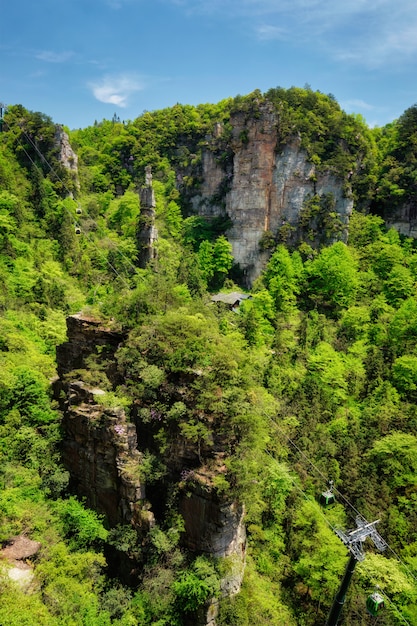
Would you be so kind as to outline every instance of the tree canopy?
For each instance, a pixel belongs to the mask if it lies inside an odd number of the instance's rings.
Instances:
[[[380,555],[366,545],[366,559],[358,569],[347,598],[343,624],[368,624],[365,600],[378,584],[388,600],[378,624],[417,624],[417,355],[416,242],[385,226],[383,216],[405,203],[412,219],[415,201],[415,169],[416,105],[384,129],[369,129],[362,118],[345,113],[333,97],[304,88],[276,88],[211,104],[181,105],[144,114],[123,124],[116,117],[67,134],[78,157],[78,178],[60,162],[55,125],[47,116],[13,104],[6,113],[0,143],[0,534],[3,544],[22,533],[43,545],[33,564],[34,583],[29,595],[9,578],[6,563],[1,563],[0,623],[80,626],[181,625],[198,622],[212,597],[219,603],[218,626],[322,624],[344,571],[347,551],[333,530],[354,528],[357,511],[371,521],[380,518],[379,530],[391,549]],[[194,213],[191,198],[201,183],[201,158],[209,134],[214,156],[226,169],[232,162],[230,117],[238,113],[256,119],[265,102],[276,112],[280,145],[297,135],[311,162],[321,171],[331,171],[351,185],[355,204],[347,242],[284,245],[273,232],[267,239],[269,258],[251,290],[236,309],[210,299],[219,290],[243,293],[228,237],[229,217],[208,220]],[[66,341],[65,317],[78,312],[121,328],[125,336],[111,363],[113,379],[98,358],[72,374],[106,391],[107,401],[124,407],[139,433],[140,475],[147,484],[157,521],[143,544],[130,526],[115,527],[71,492],[68,470],[61,463],[61,416],[51,395],[51,382],[56,375],[56,347]],[[222,583],[235,566],[231,560],[193,553],[183,545],[184,524],[179,511],[179,498],[193,483],[205,489],[200,470],[220,501],[244,505],[247,534],[246,568],[241,591],[235,597],[223,593]],[[157,238],[154,255],[146,267],[138,267],[138,223],[150,219],[139,198],[148,165],[152,166]],[[139,564],[135,584],[128,586],[112,567],[114,552]],[[316,500],[333,480],[337,504],[324,510]],[[324,216],[332,212],[330,199],[308,199]],[[182,466],[176,442],[186,445],[188,466]]]

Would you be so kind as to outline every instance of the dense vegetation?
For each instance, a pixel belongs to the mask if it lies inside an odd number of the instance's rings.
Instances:
[[[390,546],[383,555],[366,543],[367,559],[358,566],[344,610],[343,625],[371,624],[363,603],[378,584],[387,602],[378,624],[417,624],[417,255],[415,242],[385,228],[381,217],[404,201],[416,207],[415,156],[416,106],[387,128],[370,130],[360,118],[343,113],[334,98],[306,89],[276,89],[209,105],[181,106],[145,114],[132,122],[107,121],[68,134],[79,159],[80,182],[58,162],[54,125],[47,116],[11,105],[0,138],[0,490],[0,541],[23,534],[42,543],[34,564],[35,582],[27,594],[9,579],[2,563],[0,595],[0,623],[10,625],[127,626],[139,624],[182,625],[212,596],[220,596],[219,626],[323,624],[347,561],[347,551],[331,528],[354,528],[357,511],[370,520],[381,519],[378,529]],[[180,547],[181,521],[172,498],[155,530],[137,587],[126,588],[106,567],[106,545],[115,545],[129,553],[139,549],[128,528],[109,529],[105,520],[68,492],[68,474],[59,462],[60,416],[50,396],[50,382],[55,374],[55,347],[65,340],[65,316],[83,309],[104,319],[113,317],[130,335],[116,357],[125,383],[112,391],[141,421],[154,424],[147,463],[148,482],[164,480],[164,461],[173,431],[195,446],[197,457],[207,464],[216,445],[228,450],[225,472],[217,474],[218,491],[245,503],[249,553],[241,593],[225,599],[219,593],[223,564],[199,555],[189,555]],[[305,244],[290,249],[280,243],[238,313],[208,305],[210,291],[240,287],[233,282],[231,247],[226,238],[227,221],[206,222],[190,212],[190,193],[200,184],[202,147],[216,122],[225,128],[214,149],[226,168],[231,156],[228,142],[231,114],[255,115],[260,102],[268,101],[279,113],[281,142],[299,132],[305,149],[317,167],[330,168],[352,185],[357,208],[350,222],[349,241],[315,249]],[[147,165],[152,165],[159,236],[157,258],[145,269],[137,268],[136,226],[141,209],[137,193]],[[333,479],[339,501],[330,509],[322,509],[316,499]],[[109,385],[102,370],[91,374],[100,385]]]

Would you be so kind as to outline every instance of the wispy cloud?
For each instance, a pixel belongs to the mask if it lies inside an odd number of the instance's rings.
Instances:
[[[129,98],[133,93],[144,89],[144,83],[138,76],[129,74],[122,74],[120,75],[107,75],[103,77],[98,81],[89,83],[89,86],[95,98],[101,102],[112,104],[123,108],[127,106]]]
[[[110,7],[110,8],[115,10],[119,10],[130,4],[134,4],[137,0],[105,0],[105,4]]]
[[[255,29],[258,39],[266,41],[271,40],[279,40],[288,38],[288,30],[281,27],[268,24],[259,24]]]
[[[376,110],[376,106],[368,103],[363,100],[359,99],[351,99],[340,103],[343,109],[350,111],[358,110],[358,109],[366,111],[372,111]]]
[[[75,53],[71,51],[66,51],[58,52],[47,50],[39,52],[35,55],[37,59],[45,62],[52,63],[63,63],[73,58]]]
[[[233,20],[236,24],[246,20],[253,30],[254,36],[263,41],[280,40],[285,37],[291,38],[294,44],[310,45],[327,53],[341,61],[360,64],[370,68],[413,60],[417,52],[417,3],[413,0],[348,0],[344,2],[335,0],[164,0],[175,4],[188,15],[207,14]]]

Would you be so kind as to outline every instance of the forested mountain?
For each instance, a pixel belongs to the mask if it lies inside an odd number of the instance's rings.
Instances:
[[[261,625],[312,626],[324,624],[350,554],[335,530],[355,530],[358,518],[373,522],[388,546],[382,553],[369,538],[362,545],[367,557],[356,567],[339,623],[347,626],[417,624],[417,241],[387,226],[400,218],[412,227],[416,214],[416,106],[385,128],[369,129],[361,117],[344,113],[334,98],[308,89],[275,89],[194,107],[183,105],[143,114],[134,121],[104,120],[91,127],[72,131],[56,126],[48,116],[12,104],[6,111],[0,135],[0,538],[2,542],[0,623],[6,626],[215,625],[244,626]],[[234,550],[204,542],[191,522],[198,502],[202,521],[214,511],[230,521]],[[249,189],[273,189],[265,208],[235,201],[246,178]],[[84,468],[114,466],[116,488],[104,471],[84,484],[73,459]],[[39,548],[30,556],[9,556],[17,536],[33,540]],[[376,618],[368,614],[364,602],[378,588],[385,605]],[[260,214],[263,233],[248,259],[241,251],[258,226]],[[104,493],[113,494],[124,488],[114,519]],[[211,300],[217,292],[235,293],[239,306]],[[319,500],[331,480],[335,503],[327,507]],[[279,205],[278,191],[290,181],[293,195]],[[235,218],[254,220],[240,238]]]

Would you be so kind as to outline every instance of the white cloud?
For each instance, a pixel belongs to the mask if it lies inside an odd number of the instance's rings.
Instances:
[[[348,111],[353,111],[359,109],[367,111],[372,111],[377,108],[373,105],[368,103],[360,99],[351,99],[340,103],[342,108]]]
[[[261,24],[255,28],[258,39],[267,41],[269,40],[286,39],[288,36],[288,31],[285,29],[278,26],[274,26],[269,24]]]
[[[291,38],[295,44],[308,45],[332,55],[337,59],[371,68],[411,61],[417,53],[417,2],[413,0],[311,0],[165,0],[176,5],[188,14],[209,14],[220,18],[233,20],[236,24],[243,21],[249,22],[256,37],[261,40]]]
[[[112,104],[123,108],[128,105],[128,100],[130,95],[145,88],[144,84],[137,76],[128,74],[123,74],[117,76],[111,75],[107,75],[103,77],[97,82],[88,83],[95,98],[101,102]]]
[[[36,54],[36,58],[42,61],[53,63],[62,63],[67,61],[74,56],[74,52],[70,51],[56,52],[48,50],[44,50]]]

